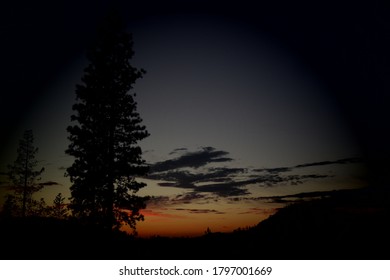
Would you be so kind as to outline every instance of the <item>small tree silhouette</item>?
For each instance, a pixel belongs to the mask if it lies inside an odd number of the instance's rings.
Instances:
[[[74,215],[91,223],[98,224],[108,229],[119,228],[123,223],[127,223],[135,231],[136,222],[144,219],[139,210],[146,207],[145,202],[147,198],[134,195],[138,190],[146,185],[135,180],[135,176],[144,175],[148,169],[142,158],[142,150],[136,143],[149,135],[137,111],[137,104],[134,99],[136,93],[130,93],[136,80],[142,77],[145,71],[136,69],[129,64],[134,53],[132,48],[133,44],[131,35],[124,30],[124,26],[117,14],[111,13],[99,28],[96,41],[86,54],[90,63],[85,69],[81,84],[76,86],[77,103],[73,107],[75,113],[70,119],[77,124],[68,127],[70,144],[65,153],[75,157],[74,163],[66,170],[72,183],[70,207]]]
[[[208,226],[204,233],[205,236],[208,236],[212,234],[212,232],[210,228]]]
[[[35,157],[39,149],[33,146],[34,139],[32,130],[26,130],[23,135],[23,137],[20,141],[17,151],[17,158],[13,164],[8,166],[9,171],[8,174],[9,178],[12,183],[11,188],[14,192],[14,196],[9,198],[8,203],[12,202],[16,203],[14,209],[19,209],[19,214],[24,217],[28,214],[32,212],[36,205],[40,203],[32,199],[32,195],[43,188],[43,185],[36,183],[40,180],[40,176],[44,169],[37,170],[36,168],[38,163]]]
[[[62,195],[62,193],[58,193],[54,200],[53,201],[52,216],[59,219],[62,219],[67,217],[67,209],[65,203],[65,199]]]

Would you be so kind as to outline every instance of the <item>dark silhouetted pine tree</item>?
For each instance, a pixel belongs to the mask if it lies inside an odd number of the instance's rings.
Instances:
[[[133,86],[137,79],[141,78],[145,72],[130,65],[130,61],[134,54],[132,36],[126,32],[123,23],[117,15],[112,12],[98,28],[96,40],[87,53],[89,64],[85,69],[81,84],[76,85],[76,102],[72,108],[75,112],[71,119],[75,124],[68,127],[70,144],[65,153],[75,157],[74,163],[66,170],[71,180],[71,197],[70,207],[74,215],[90,223],[100,225],[107,229],[119,229],[123,223],[127,224],[135,231],[136,222],[144,219],[139,210],[145,208],[146,197],[141,197],[135,194],[147,184],[135,181],[137,176],[145,175],[148,169],[142,157],[142,151],[137,143],[149,135],[137,110]]]
[[[65,199],[62,195],[62,193],[58,193],[54,200],[53,201],[52,211],[51,215],[56,218],[58,219],[62,219],[66,218],[68,214],[67,212],[67,208],[65,204]]]
[[[14,196],[13,201],[15,202],[14,209],[18,209],[18,213],[13,213],[24,217],[30,213],[30,215],[37,203],[36,201],[32,199],[32,195],[43,188],[43,185],[39,184],[40,176],[44,169],[37,170],[36,168],[38,163],[35,157],[38,150],[38,148],[34,147],[34,139],[32,130],[26,130],[23,135],[22,139],[19,141],[19,145],[17,149],[17,158],[13,164],[8,166],[8,175],[11,182],[11,187],[14,192]]]

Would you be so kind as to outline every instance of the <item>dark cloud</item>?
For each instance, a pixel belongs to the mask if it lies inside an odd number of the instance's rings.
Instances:
[[[312,198],[323,197],[327,197],[333,194],[334,194],[335,191],[331,190],[332,191],[323,191],[307,192],[292,194],[293,195],[276,196],[268,197],[268,199],[295,199]]]
[[[302,168],[316,166],[320,166],[336,164],[345,164],[362,162],[362,158],[344,158],[346,159],[342,159],[334,161],[325,161],[309,163],[298,165],[295,166],[295,168]]]
[[[307,175],[302,175],[300,176],[302,180],[303,179],[318,179],[330,177],[334,177],[333,176],[327,175],[311,174]]]
[[[165,182],[158,183],[159,186],[166,187],[174,187],[194,189],[198,188],[195,184],[211,182],[215,183],[228,184],[234,182],[233,177],[234,175],[242,173],[243,175],[247,170],[243,168],[209,168],[207,173],[196,173],[185,170],[172,171],[166,172],[162,172],[149,174],[148,178],[156,180],[164,180]]]
[[[230,176],[238,174],[243,174],[247,172],[249,170],[245,168],[233,168],[219,167],[217,168],[209,168],[208,170],[209,178],[208,178],[204,181],[212,179],[215,182],[219,182],[226,181]]]
[[[242,188],[244,187],[253,184],[259,183],[265,181],[269,181],[269,179],[262,178],[257,178],[239,181],[235,181],[224,183],[215,183],[198,186],[196,189],[197,191],[208,192],[212,192],[222,196],[226,196],[245,195],[250,193],[246,190]]]
[[[177,185],[177,183],[167,182],[162,182],[158,183],[159,186],[164,187],[176,187]]]
[[[178,148],[176,149],[175,149],[171,152],[168,154],[170,155],[177,154],[175,153],[187,151],[189,150],[186,148]]]
[[[212,193],[222,197],[233,196],[240,196],[250,194],[245,188],[246,186],[256,184],[262,186],[271,187],[283,183],[293,185],[303,184],[306,181],[310,179],[320,179],[329,177],[329,175],[316,174],[296,175],[291,175],[283,176],[279,174],[251,175],[247,180],[238,180],[234,177],[219,177],[223,174],[229,176],[239,173],[241,173],[246,176],[245,169],[235,169],[223,168],[213,173],[200,173],[196,174],[188,171],[183,171],[169,172],[149,177],[152,179],[165,180],[169,182],[161,182],[157,184],[162,187],[174,187],[186,189],[191,189],[196,192]],[[201,186],[197,184],[202,183]]]
[[[155,163],[155,164],[151,165],[150,168],[151,173],[168,171],[187,167],[194,168],[198,168],[214,162],[228,162],[233,160],[228,157],[226,157],[229,153],[225,151],[216,150],[215,148],[211,147],[203,147],[202,150],[194,152],[189,152],[177,158]]]
[[[250,197],[239,197],[229,198],[229,200],[234,202],[243,201],[260,201],[258,200],[267,201],[273,203],[290,203],[294,201],[305,199],[312,199],[329,197],[337,192],[339,193],[343,192],[347,192],[351,190],[342,190],[334,191],[336,190],[331,190],[329,191],[322,191],[306,192],[280,196],[272,196]]]
[[[172,197],[170,196],[154,196],[150,198],[147,202],[147,204],[148,208],[152,208],[156,207],[161,210],[162,209],[168,209],[164,207],[171,207],[176,205],[191,204],[208,204],[210,200],[214,200],[215,199],[211,196],[206,194],[202,194],[197,192],[187,192],[189,193],[180,194]]]
[[[250,179],[237,181],[232,178],[227,178],[220,182],[216,183],[215,181],[207,184],[196,185],[196,183],[210,180],[204,179],[197,181],[198,178],[203,178],[203,174],[193,174],[187,171],[175,172],[176,179],[171,176],[173,174],[167,174],[167,180],[172,180],[175,182],[163,182],[159,183],[159,186],[166,187],[176,187],[186,189],[191,189],[197,192],[206,192],[213,193],[219,196],[225,197],[230,196],[240,196],[249,194],[249,192],[244,188],[249,185],[255,184],[270,187],[279,184],[286,183],[292,185],[302,184],[309,179],[320,179],[329,177],[329,175],[314,174],[302,175],[294,175],[282,176],[278,174],[270,174],[254,176]],[[163,176],[158,179],[162,179]]]
[[[168,196],[151,196],[147,202],[148,207],[153,206],[158,206],[165,205],[169,203],[170,199]]]
[[[201,192],[210,192],[222,197],[235,196],[240,196],[250,194],[246,189],[242,188],[242,186],[246,186],[240,182],[230,182],[232,183],[213,184],[203,185],[201,186],[197,186],[195,190]]]
[[[308,179],[319,179],[323,178],[332,177],[328,175],[312,174],[307,174],[309,175],[292,175],[281,177],[283,181],[290,183],[292,185],[298,185],[303,183]]]
[[[155,174],[151,174],[147,177],[150,179],[160,180],[169,181],[167,182],[163,182],[158,184],[161,186],[177,187],[184,188],[191,188],[195,187],[194,183],[197,182],[202,179],[203,174],[201,172],[200,174],[192,173],[188,171],[170,171],[168,172]]]
[[[201,150],[194,152],[189,152],[184,148],[175,149],[172,153],[186,151],[183,155],[176,158],[151,165],[151,171],[147,178],[162,181],[157,184],[162,187],[174,187],[192,190],[191,194],[186,197],[177,197],[176,201],[183,199],[182,203],[189,203],[194,199],[200,198],[195,194],[204,193],[209,193],[221,197],[244,196],[250,194],[247,188],[250,185],[256,185],[262,187],[271,187],[282,184],[294,186],[305,183],[310,180],[315,180],[330,177],[330,175],[318,174],[291,174],[295,169],[333,164],[343,164],[359,162],[360,158],[349,158],[333,161],[327,161],[307,163],[289,167],[282,167],[255,169],[243,168],[213,167],[205,168],[206,165],[210,163],[231,161],[232,159],[226,156],[230,153],[225,151],[217,150],[211,147],[206,147]],[[198,167],[204,167],[199,171]],[[281,200],[286,198],[276,198]]]
[[[181,203],[186,204],[193,203],[194,200],[205,199],[208,197],[206,195],[195,192],[191,192],[189,193],[177,195],[175,198],[174,197],[171,201],[175,203]]]
[[[274,174],[276,173],[287,172],[292,170],[291,167],[281,167],[277,168],[269,168],[257,169],[253,169],[253,171],[258,172],[266,172]]]
[[[206,192],[211,192],[219,196],[227,197],[228,196],[241,196],[251,194],[244,188],[250,185],[256,184],[257,185],[271,187],[275,185],[284,183],[288,184],[293,185],[303,184],[306,180],[311,179],[317,179],[329,177],[328,175],[320,175],[316,174],[304,175],[297,175],[281,176],[277,174],[268,174],[255,177],[247,180],[237,181],[233,181],[225,183],[213,184],[208,184],[194,187],[195,191]]]
[[[162,187],[176,187],[186,189],[192,189],[197,192],[209,192],[214,193],[220,196],[244,195],[249,193],[239,187],[250,183],[254,180],[236,182],[233,176],[240,173],[244,174],[247,169],[239,168],[210,168],[208,173],[192,173],[186,170],[184,171],[174,171],[156,174],[152,174],[147,178],[151,179],[164,180],[169,182],[161,182],[157,184]],[[202,182],[202,185],[196,185]]]
[[[176,208],[173,210],[180,211],[186,211],[190,213],[197,214],[206,214],[210,213],[217,214],[225,214],[225,212],[218,211],[213,209],[192,209],[180,208]]]
[[[52,181],[48,181],[46,182],[41,183],[38,185],[43,186],[55,186],[62,185],[57,182]]]
[[[254,172],[265,172],[273,174],[275,174],[293,171],[295,169],[299,168],[303,168],[317,166],[321,166],[337,164],[346,164],[357,163],[362,162],[363,158],[344,158],[346,159],[342,159],[333,161],[328,161],[314,162],[296,165],[295,166],[287,167],[266,168],[258,169],[253,169]]]
[[[256,208],[249,208],[247,211],[238,213],[239,214],[250,214],[267,215],[271,215],[275,213],[280,209],[278,208],[260,208],[254,207]]]

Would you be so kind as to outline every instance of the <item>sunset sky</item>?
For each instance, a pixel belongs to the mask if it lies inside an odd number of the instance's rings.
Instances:
[[[385,105],[389,94],[388,71],[389,20],[383,16],[386,10],[381,8],[382,3],[317,1],[273,4],[266,1],[194,1],[116,1],[127,23],[128,31],[133,34],[135,55],[132,64],[147,71],[143,79],[136,83],[138,110],[151,136],[140,143],[145,159],[151,168],[147,177],[139,178],[148,184],[139,194],[153,196],[144,212],[145,220],[137,226],[140,236],[161,235],[180,236],[201,235],[208,227],[213,231],[230,231],[237,228],[255,225],[301,193],[362,187],[383,182],[382,172],[388,167],[388,137],[383,131],[388,125]],[[66,128],[70,123],[71,108],[75,100],[74,90],[86,67],[85,48],[93,36],[96,24],[109,6],[106,1],[68,1],[42,2],[16,1],[6,4],[1,21],[1,126],[0,170],[1,174],[0,201],[4,201],[6,164],[15,161],[17,144],[25,129],[33,129],[40,165],[46,168],[41,180],[49,183],[38,195],[50,203],[59,191],[69,198],[69,178],[64,177],[65,170],[74,160],[64,152],[68,144]]]

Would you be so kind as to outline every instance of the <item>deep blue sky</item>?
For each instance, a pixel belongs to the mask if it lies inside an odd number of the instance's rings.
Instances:
[[[135,86],[140,113],[151,135],[142,144],[145,158],[149,163],[174,164],[175,168],[184,168],[157,192],[169,196],[175,192],[171,187],[191,189],[197,181],[200,195],[209,194],[211,186],[216,188],[215,195],[225,195],[228,188],[234,192],[246,182],[267,184],[258,173],[277,174],[270,167],[294,173],[299,165],[343,167],[351,162],[338,160],[360,157],[368,168],[370,177],[366,182],[376,186],[384,182],[389,156],[389,138],[385,132],[388,126],[389,64],[390,25],[384,1],[128,1],[116,1],[134,38],[134,65],[145,69],[147,73]],[[39,156],[47,170],[46,180],[57,182],[67,187],[66,179],[61,176],[72,160],[63,153],[67,146],[66,133],[74,100],[74,85],[79,82],[86,63],[84,56],[87,44],[93,37],[96,24],[110,5],[105,1],[71,1],[48,2],[13,1],[5,4],[1,17],[1,132],[1,169],[14,158],[17,141],[24,129],[33,128],[40,151]],[[299,176],[310,175],[305,181],[315,180],[306,190],[326,189],[316,175],[345,173],[345,178],[332,181],[328,189],[347,186],[351,179],[354,184],[365,176],[357,169],[317,170],[305,174],[299,166]],[[210,174],[217,171],[219,176],[190,182],[187,174]],[[203,160],[200,166],[181,164],[184,159]],[[216,187],[209,182],[223,179],[226,185]],[[270,176],[271,180],[292,183],[288,179]],[[152,179],[163,180],[163,174],[157,172]],[[297,193],[303,189],[289,189],[288,193]]]

